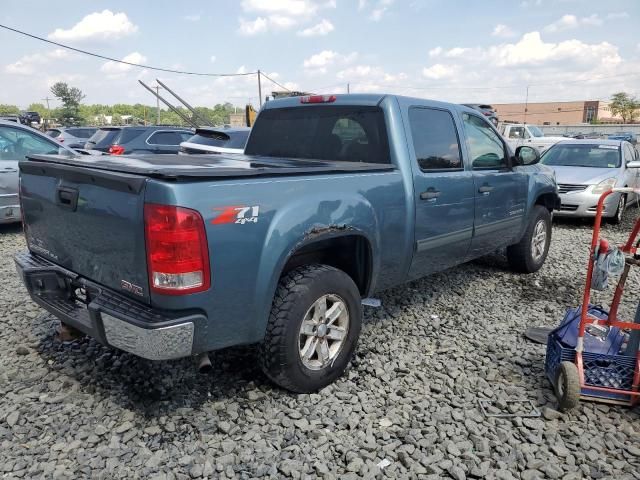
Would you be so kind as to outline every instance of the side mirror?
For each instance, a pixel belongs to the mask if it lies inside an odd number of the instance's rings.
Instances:
[[[639,160],[635,160],[627,163],[627,168],[640,168],[640,162]]]
[[[515,155],[516,164],[525,166],[537,164],[540,160],[540,155],[537,149],[529,146],[520,146],[516,148]]]

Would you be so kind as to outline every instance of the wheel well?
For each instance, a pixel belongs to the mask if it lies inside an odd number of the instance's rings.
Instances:
[[[539,196],[536,200],[535,204],[544,206],[546,208],[551,212],[556,208],[557,196],[553,193],[546,193]]]
[[[299,266],[318,263],[332,266],[341,270],[348,274],[356,284],[362,296],[367,294],[371,282],[372,259],[371,248],[368,240],[360,235],[347,235],[314,241],[299,248],[288,260],[283,270],[282,275]]]

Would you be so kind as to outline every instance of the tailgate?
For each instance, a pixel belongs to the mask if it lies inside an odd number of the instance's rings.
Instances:
[[[20,190],[26,238],[31,251],[83,277],[137,299],[149,302],[149,292],[145,250],[144,221],[143,217],[145,177],[136,175],[34,161],[21,161],[20,166]]]

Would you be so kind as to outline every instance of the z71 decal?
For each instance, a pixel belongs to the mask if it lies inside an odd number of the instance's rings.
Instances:
[[[213,224],[230,224],[228,223],[244,224],[250,222],[257,223],[259,214],[259,206],[231,206],[214,208],[214,210],[222,212],[210,222]]]

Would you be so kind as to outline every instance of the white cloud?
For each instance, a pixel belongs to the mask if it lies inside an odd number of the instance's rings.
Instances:
[[[516,36],[517,34],[516,32],[506,25],[502,24],[497,24],[494,28],[491,35],[495,37],[504,38],[510,38]]]
[[[130,21],[126,14],[122,12],[116,13],[106,9],[101,12],[95,12],[85,16],[82,20],[69,29],[58,28],[48,35],[49,39],[60,41],[106,40],[112,40],[121,38],[132,34],[138,31],[138,27]]]
[[[23,56],[15,62],[5,66],[4,70],[6,73],[24,75],[30,75],[35,73],[40,70],[40,67],[51,63],[55,60],[56,61],[67,59],[71,57],[71,54],[66,50],[60,48],[44,53],[39,53]]]
[[[329,67],[337,64],[344,65],[351,63],[357,58],[358,54],[355,52],[345,55],[339,53],[331,50],[324,50],[311,56],[303,61],[303,68],[309,73],[326,73],[328,68]]]
[[[630,15],[626,12],[615,12],[607,14],[606,19],[609,20],[613,20],[630,18]]]
[[[456,67],[451,65],[435,64],[432,66],[427,68],[423,68],[422,74],[425,78],[432,79],[440,79],[450,77],[454,75],[456,71]]]
[[[248,20],[240,19],[240,25],[239,30],[242,35],[253,35],[267,31],[267,19],[259,17],[252,21]]]
[[[101,66],[101,71],[110,74],[121,74],[130,70],[135,67],[131,65],[124,64],[112,61],[108,61]],[[135,64],[142,64],[146,62],[147,58],[143,55],[138,52],[133,52],[122,58],[123,61]]]
[[[307,28],[298,32],[298,35],[307,37],[318,36],[323,36],[328,34],[334,30],[334,25],[329,21],[324,18],[321,22],[313,26]]]
[[[577,17],[576,15],[566,14],[556,21],[548,25],[544,29],[545,32],[554,33],[574,29],[583,26],[600,26],[604,24],[604,20],[598,15],[594,14],[584,17]],[[617,14],[610,14],[607,18],[607,20],[615,19]]]
[[[443,51],[443,48],[439,46],[429,50],[428,55],[433,58],[441,55]]]
[[[259,16],[253,20],[240,19],[240,33],[247,35],[251,35],[265,32],[270,29],[277,30],[285,30],[301,24],[307,23],[312,19],[320,9],[336,8],[336,0],[242,0],[241,7],[244,12],[248,14],[256,14]],[[254,28],[250,28],[252,24]],[[259,28],[255,28],[256,24]]]
[[[596,61],[611,64],[621,63],[617,48],[607,42],[596,44],[587,44],[575,39],[563,41],[558,43],[545,43],[542,39],[539,32],[531,32],[526,34],[516,44],[507,44],[491,47],[488,52],[493,64],[497,66],[533,66],[553,62],[563,62],[567,65],[571,64],[588,63]]]
[[[191,15],[186,15],[182,18],[184,18],[184,20],[191,22],[197,22],[201,20],[201,15],[199,14],[189,14]]]

